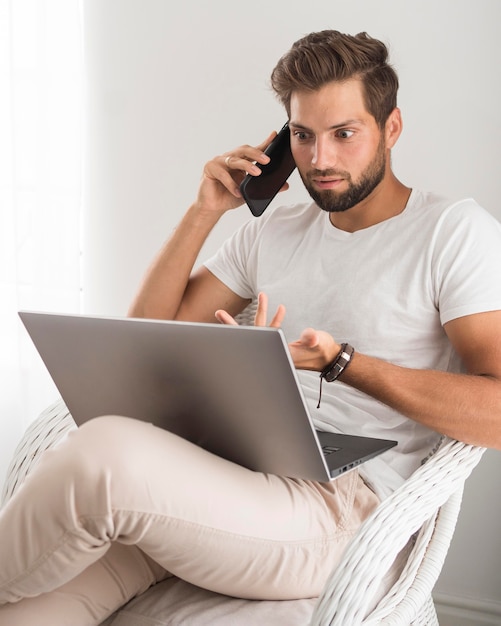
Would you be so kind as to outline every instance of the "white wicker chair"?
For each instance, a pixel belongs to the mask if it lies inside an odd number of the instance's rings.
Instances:
[[[439,626],[431,597],[431,593],[442,567],[454,530],[460,507],[464,482],[480,459],[485,449],[453,441],[445,441],[435,455],[409,478],[404,485],[382,503],[363,525],[349,546],[340,564],[331,575],[313,611],[310,624],[317,626],[347,626],[384,624],[396,626],[414,624],[430,626]],[[70,430],[76,427],[64,403],[60,400],[47,409],[27,430],[14,455],[2,493],[3,504],[20,487],[26,476],[34,467],[43,451],[61,441]],[[412,547],[397,581],[381,599],[377,600],[381,582],[400,552],[411,541]],[[249,624],[246,606],[246,621],[239,622],[237,614],[232,624]],[[198,624],[206,623],[201,615]]]

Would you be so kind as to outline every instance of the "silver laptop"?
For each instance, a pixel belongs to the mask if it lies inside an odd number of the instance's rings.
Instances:
[[[216,454],[253,470],[326,482],[396,445],[395,441],[318,432],[314,428],[296,373],[283,332],[279,329],[122,318],[109,318],[20,311],[20,316],[77,425],[97,416],[112,414],[144,420],[166,429]]]

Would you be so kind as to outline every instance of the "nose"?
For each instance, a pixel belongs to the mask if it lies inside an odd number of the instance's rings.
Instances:
[[[336,161],[336,157],[335,150],[328,138],[317,136],[314,143],[311,164],[315,169],[322,170],[333,168]]]

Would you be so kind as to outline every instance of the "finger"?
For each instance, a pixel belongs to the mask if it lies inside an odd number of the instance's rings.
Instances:
[[[278,133],[274,130],[262,143],[257,146],[257,148],[263,151],[266,149],[277,135]]]
[[[229,313],[224,310],[216,310],[215,315],[216,319],[221,323],[227,325],[233,325],[238,326],[237,322]]]
[[[244,176],[241,174],[238,181],[232,176],[228,170],[218,164],[219,157],[217,157],[206,164],[203,171],[203,178],[221,184],[232,194],[238,198],[242,197],[239,187],[240,183]]]
[[[221,161],[225,171],[234,173],[236,172],[246,174],[257,175],[261,174],[261,170],[254,162],[243,156],[239,156],[235,154],[226,154],[218,158]]]
[[[268,299],[266,294],[261,291],[258,295],[258,299],[256,312],[254,320],[254,326],[266,326],[267,321]]]
[[[223,154],[218,160],[223,167],[228,170],[238,170],[253,174],[257,173],[259,174],[261,170],[254,164],[257,162],[263,164],[267,164],[270,160],[269,156],[265,154],[261,146],[257,147],[247,145]],[[266,145],[264,142],[262,146]]]
[[[286,310],[284,305],[279,305],[276,312],[269,325],[270,327],[279,328],[280,328],[285,317]]]
[[[303,330],[300,336],[299,341],[303,346],[310,348],[316,348],[319,344],[319,335],[317,331],[312,328],[307,328]]]
[[[270,162],[270,157],[265,152],[266,149],[277,135],[277,131],[273,131],[266,139],[257,146],[244,145],[237,149],[223,154],[222,157],[224,164],[228,169],[239,169],[249,173],[255,173],[259,174],[261,170],[253,165],[257,162],[263,164]]]

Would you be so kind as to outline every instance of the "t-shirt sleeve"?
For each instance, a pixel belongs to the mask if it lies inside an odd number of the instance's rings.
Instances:
[[[258,243],[260,220],[254,219],[245,223],[227,239],[215,254],[203,263],[205,267],[228,287],[238,295],[243,298],[253,299],[256,295],[256,285],[257,263],[256,247]]]
[[[452,206],[444,214],[435,234],[436,238],[435,252],[433,262],[434,269],[435,291],[442,325],[457,318],[467,315],[501,309],[501,223],[472,200],[464,200]]]

